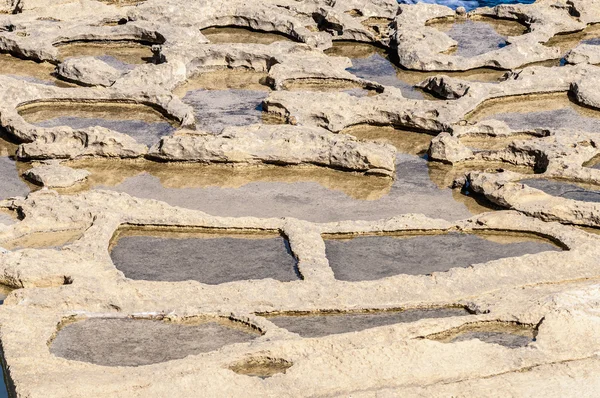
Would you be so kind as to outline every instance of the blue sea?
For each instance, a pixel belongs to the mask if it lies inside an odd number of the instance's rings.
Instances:
[[[399,3],[404,4],[426,3],[433,4],[438,4],[446,6],[455,9],[462,6],[468,11],[481,7],[493,7],[500,4],[529,4],[534,3],[535,0],[399,0]]]

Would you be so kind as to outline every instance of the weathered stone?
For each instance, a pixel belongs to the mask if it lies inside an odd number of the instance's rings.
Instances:
[[[375,168],[380,174],[384,170],[391,176],[395,169],[395,150],[392,146],[373,142],[361,141],[347,135],[336,135],[321,129],[315,128],[284,126],[252,125],[244,127],[227,127],[220,135],[204,134],[184,134],[163,138],[159,144],[150,150],[149,156],[162,160],[179,161],[192,161],[212,163],[266,163],[289,164],[311,164],[357,171],[368,171]]]
[[[112,85],[122,74],[122,72],[103,61],[93,57],[74,57],[66,60],[57,66],[57,72],[61,77],[67,80],[74,81],[91,86],[103,86],[107,87]]]
[[[418,85],[420,87],[434,95],[443,99],[457,99],[462,97],[469,91],[469,86],[461,81],[447,76],[434,76],[424,81]]]
[[[50,188],[66,188],[74,185],[86,179],[90,175],[89,171],[73,169],[53,162],[53,163],[39,165],[27,170],[24,176],[36,184]]]

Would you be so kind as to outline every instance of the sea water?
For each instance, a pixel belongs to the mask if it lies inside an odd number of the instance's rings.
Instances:
[[[493,7],[500,4],[529,4],[534,3],[535,0],[397,0],[401,4],[412,4],[421,3],[438,4],[446,6],[455,9],[462,6],[468,11],[481,7]]]

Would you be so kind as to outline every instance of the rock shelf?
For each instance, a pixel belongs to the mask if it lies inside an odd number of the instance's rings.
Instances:
[[[337,1],[23,0],[0,3],[0,174],[0,286],[0,348],[8,393],[17,397],[155,397],[236,396],[480,396],[482,391],[498,391],[511,396],[558,395],[589,396],[600,390],[599,319],[600,235],[600,206],[596,198],[600,184],[599,4],[591,0],[539,0],[530,4],[505,4],[468,11],[432,4],[400,4],[395,0]]]

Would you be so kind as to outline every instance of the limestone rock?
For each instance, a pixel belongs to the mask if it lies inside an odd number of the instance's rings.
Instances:
[[[457,79],[452,78],[448,76],[440,75],[442,76],[434,76],[427,79],[417,86],[436,96],[445,99],[457,99],[462,97],[469,91],[469,85]]]
[[[65,166],[52,162],[54,163],[45,164],[34,167],[25,172],[24,176],[31,181],[37,184],[50,188],[66,188],[74,185],[86,179],[90,174],[87,170],[75,169]]]
[[[448,163],[453,163],[465,161],[474,157],[473,152],[468,148],[460,143],[459,139],[446,133],[441,133],[431,141],[430,147],[428,152],[430,159]]]
[[[66,80],[73,81],[90,86],[110,86],[121,76],[123,72],[103,61],[94,57],[72,57],[59,64],[57,68],[57,74]]]
[[[375,168],[380,175],[384,169],[391,176],[395,169],[395,149],[390,145],[358,140],[348,135],[336,135],[319,128],[299,127],[283,125],[252,125],[243,127],[228,127],[219,135],[203,134],[191,134],[166,137],[150,150],[149,156],[162,160],[177,161],[193,161],[211,163],[254,163],[299,164],[313,164],[323,166],[365,172]]]

